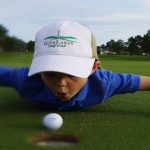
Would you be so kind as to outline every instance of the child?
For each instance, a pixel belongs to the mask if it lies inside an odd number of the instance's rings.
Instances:
[[[100,67],[100,62],[98,59],[96,48],[96,42],[94,36],[89,29],[85,26],[77,22],[67,20],[63,21],[59,21],[49,25],[41,29],[37,34],[35,40],[35,51],[33,57],[32,63],[30,69],[28,67],[14,68],[4,67],[0,67],[0,86],[11,86],[15,88],[19,93],[23,97],[28,100],[32,101],[34,103],[53,109],[65,110],[66,109],[75,109],[88,107],[92,105],[99,104],[103,102],[108,98],[112,96],[117,94],[130,93],[140,90],[150,90],[150,77],[141,76],[132,74],[121,74],[96,68]]]

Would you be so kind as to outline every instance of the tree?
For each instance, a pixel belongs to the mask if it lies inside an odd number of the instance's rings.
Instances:
[[[19,52],[27,50],[26,49],[26,43],[23,41],[15,37],[6,37],[4,43],[3,47],[5,51],[19,51]]]
[[[27,44],[27,48],[28,52],[33,52],[34,50],[34,48],[35,42],[30,40]]]
[[[115,51],[115,42],[112,38],[110,41],[106,43],[106,47],[111,51]]]
[[[4,26],[0,25],[0,37],[6,37],[8,32],[8,31]]]
[[[5,39],[7,36],[8,31],[4,26],[0,25],[0,49],[3,50],[4,48],[4,43]]]
[[[115,43],[115,51],[117,54],[124,53],[125,53],[126,49],[126,45],[124,41],[120,39]]]
[[[141,46],[143,50],[145,53],[149,53],[150,55],[150,30],[148,30],[148,32],[143,36],[143,40]]]
[[[120,40],[117,41],[113,40],[110,41],[106,43],[106,47],[113,52],[116,52],[117,54],[121,54],[120,53],[125,51],[126,49],[125,42],[124,41],[120,39]]]
[[[8,31],[4,26],[0,25],[0,50],[5,51],[25,51],[26,49],[26,44],[23,40],[19,39],[16,37],[11,37],[8,35]]]
[[[130,37],[128,40],[127,45],[127,49],[128,51],[131,55],[136,54],[140,54],[141,52],[140,39],[141,41],[140,36],[136,36],[138,37],[133,38],[135,37]]]

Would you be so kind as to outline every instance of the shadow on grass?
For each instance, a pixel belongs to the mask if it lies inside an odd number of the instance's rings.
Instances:
[[[26,101],[22,99],[17,99],[15,102],[14,100],[11,102],[9,101],[5,103],[6,102],[1,103],[0,106],[0,112],[3,113],[10,113],[8,112],[14,113],[12,112],[17,113],[15,112],[19,113],[26,112],[30,113],[35,112],[56,112],[71,113],[75,113],[79,114],[81,113],[85,113],[89,114],[90,113],[94,114],[109,115],[115,115],[132,116],[136,116],[140,117],[149,118],[150,114],[150,111],[147,109],[139,109],[135,107],[133,110],[131,105],[130,109],[129,107],[117,107],[112,103],[103,104],[95,106],[93,106],[89,108],[76,110],[65,110],[67,111],[54,110],[39,106],[39,105],[32,104],[31,102]]]
[[[0,104],[0,112],[41,112],[48,111],[48,109],[43,107],[41,107],[38,105],[33,104],[27,101],[20,99],[22,100],[15,101],[9,102],[11,101],[4,103],[4,102]]]
[[[76,114],[85,113],[94,114],[112,115],[116,115],[133,116],[144,117],[149,118],[150,114],[149,104],[148,102],[146,106],[145,104],[142,106],[141,104],[137,105],[136,106],[136,102],[134,103],[129,103],[129,102],[125,100],[126,101],[120,100],[123,102],[119,103],[120,99],[119,97],[119,102],[114,99],[115,100],[105,102],[105,103],[90,107],[86,109],[78,110],[60,111],[64,113],[78,113]],[[59,110],[52,110],[48,108],[42,107],[38,105],[34,104],[19,97],[14,90],[13,90],[9,88],[1,88],[0,100],[0,113],[4,113],[2,114],[9,113],[22,113],[26,112],[30,113],[35,112],[60,112]],[[142,99],[142,104],[144,103],[143,100]]]

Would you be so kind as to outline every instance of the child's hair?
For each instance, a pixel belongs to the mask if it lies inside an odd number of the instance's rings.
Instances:
[[[39,73],[43,72],[52,71],[64,73],[83,78],[85,78],[89,76],[93,67],[94,61],[98,59],[97,52],[96,40],[94,34],[90,31],[88,27],[77,22],[69,20],[61,20],[46,26],[39,31],[37,33],[35,39],[35,49],[31,66],[29,72],[29,76]]]

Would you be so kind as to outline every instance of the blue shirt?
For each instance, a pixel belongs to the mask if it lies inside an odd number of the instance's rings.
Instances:
[[[127,93],[131,93],[137,91],[139,88],[140,80],[140,76],[132,74],[126,74],[114,73],[110,71],[102,70],[97,69],[92,75],[90,75],[86,83],[82,89],[73,97],[69,100],[64,102],[55,97],[45,84],[42,81],[40,75],[36,75],[29,77],[28,76],[29,68],[27,67],[18,68],[0,67],[0,86],[11,86],[15,88],[22,97],[37,104],[47,107],[51,109],[57,109],[61,110],[72,109],[85,108],[90,106],[93,105],[99,104],[103,102],[110,97],[117,94]]]

